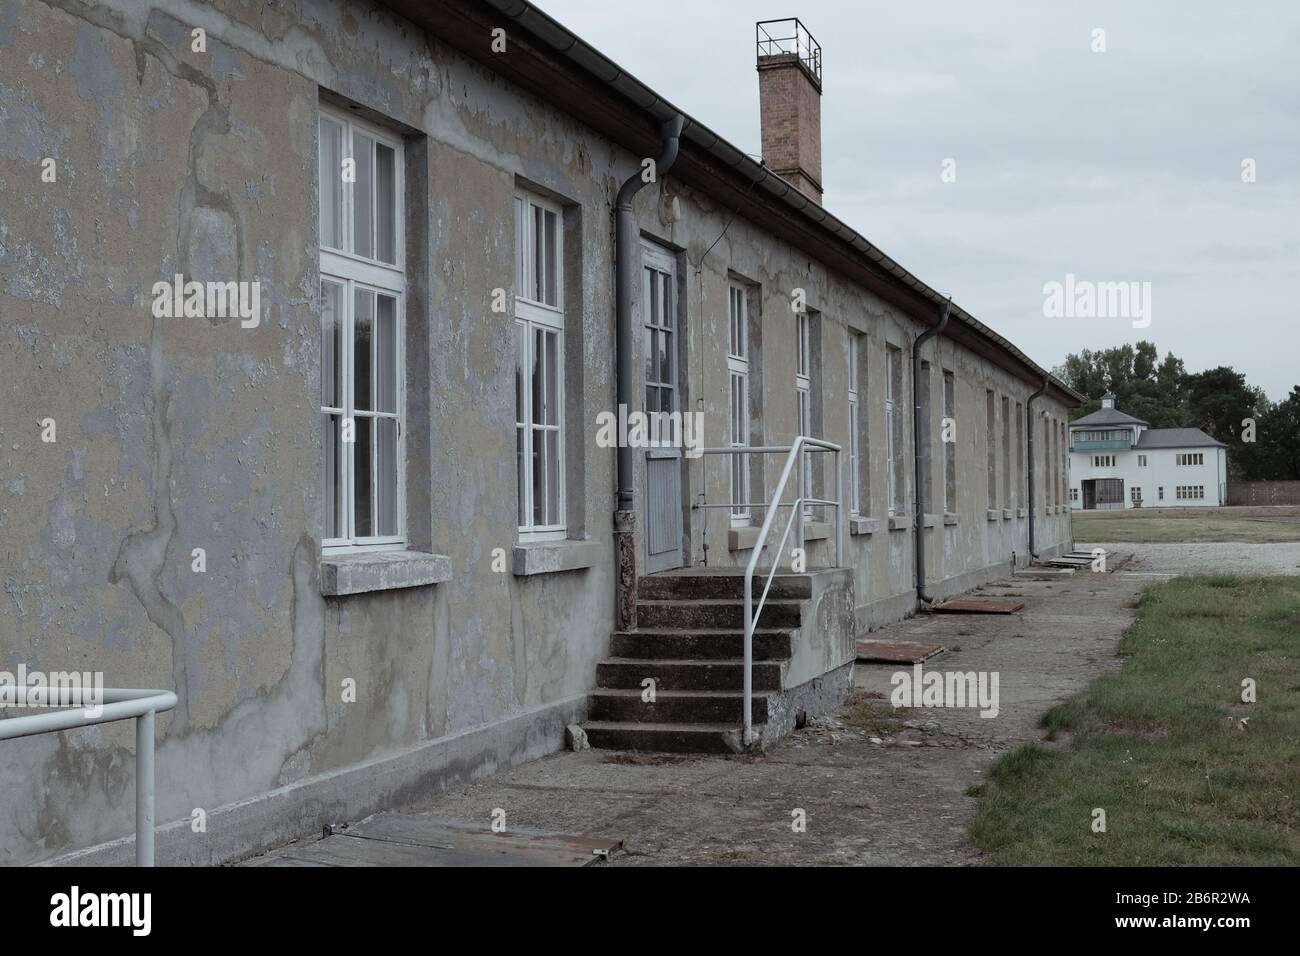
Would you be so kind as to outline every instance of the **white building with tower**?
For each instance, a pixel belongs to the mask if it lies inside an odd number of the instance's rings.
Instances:
[[[1198,428],[1153,428],[1145,421],[1116,409],[1114,394],[1106,394],[1099,410],[1072,422],[1069,427],[1070,453],[1070,478],[1069,501],[1072,510],[1098,510],[1143,507],[1199,507],[1223,505],[1226,500],[1226,446]]]

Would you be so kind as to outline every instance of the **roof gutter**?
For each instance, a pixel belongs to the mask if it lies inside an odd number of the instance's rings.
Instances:
[[[927,505],[925,493],[923,449],[923,415],[920,397],[920,379],[922,372],[921,347],[930,339],[940,334],[948,324],[951,308],[950,298],[945,304],[941,317],[936,324],[925,330],[914,340],[912,351],[913,435],[916,515],[914,521],[915,547],[915,585],[918,598],[922,603],[930,603],[931,599],[926,590],[925,539],[924,519]]]

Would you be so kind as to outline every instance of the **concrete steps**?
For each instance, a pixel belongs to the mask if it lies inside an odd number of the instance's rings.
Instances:
[[[635,631],[622,631],[614,633],[611,648],[611,656],[625,658],[672,659],[731,659],[743,658],[743,629],[643,629]],[[789,659],[793,651],[793,643],[798,631],[794,629],[759,629],[754,632],[752,651],[754,661]]]
[[[592,747],[618,750],[721,754],[742,752],[743,707],[744,574],[712,568],[649,575],[638,580],[637,629],[613,633],[609,658],[597,664],[597,689],[589,696],[589,720],[583,726]],[[814,594],[811,575],[780,574],[775,577],[753,639],[752,718],[756,729],[767,724],[783,690],[785,675],[801,626],[804,607]],[[653,701],[644,699],[646,678],[654,679]]]
[[[739,690],[743,688],[743,659],[719,661],[626,659],[614,658],[597,663],[597,680],[600,688],[643,689],[646,678],[654,679],[656,692],[662,690]],[[782,662],[769,660],[752,662],[752,690],[780,690],[782,683]]]
[[[591,745],[599,749],[680,753],[701,753],[724,754],[743,752],[739,725],[698,723],[693,724],[590,721],[583,725]]]
[[[670,572],[666,574],[640,578],[637,597],[642,600],[697,600],[718,599],[744,601],[744,578],[742,574],[686,574]],[[804,600],[811,597],[811,579],[808,575],[778,574],[773,577],[768,596],[769,603],[774,600]],[[756,573],[754,580],[755,597],[761,594],[767,573]]]
[[[744,629],[744,600],[709,599],[701,600],[674,599],[670,600],[637,600],[638,626],[642,628],[681,628]],[[762,610],[761,623],[768,628],[798,627],[801,622],[802,600],[773,600],[770,595]]]
[[[642,689],[601,689],[590,695],[589,719],[596,721],[687,723],[697,722],[724,723],[737,728],[743,721],[743,694],[739,691],[696,690],[684,691],[657,691],[654,703],[644,701]],[[766,723],[768,716],[769,693],[755,692],[752,698],[754,723]]]

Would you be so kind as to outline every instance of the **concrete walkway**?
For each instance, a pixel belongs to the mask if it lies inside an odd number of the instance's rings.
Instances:
[[[897,665],[857,665],[855,700],[835,717],[799,731],[763,755],[751,757],[690,757],[594,751],[558,754],[405,808],[449,820],[488,825],[498,809],[505,812],[506,826],[622,838],[625,848],[609,865],[752,864],[969,864],[979,859],[964,833],[977,801],[966,795],[996,756],[1022,742],[1041,738],[1036,724],[1043,710],[1117,665],[1113,647],[1131,619],[1133,597],[1153,579],[1134,575],[1082,573],[1057,581],[1013,580],[980,593],[1022,596],[1026,610],[1013,615],[924,615],[876,631],[873,639],[943,643],[950,650],[926,663],[925,670],[998,672],[1001,711],[994,718],[981,718],[975,709],[924,709],[890,717],[887,699]],[[791,826],[799,809],[806,815],[806,832],[796,833]]]

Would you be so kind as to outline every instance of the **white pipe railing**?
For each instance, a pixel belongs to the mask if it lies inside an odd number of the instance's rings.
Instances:
[[[155,714],[172,710],[178,700],[173,692],[160,690],[115,688],[50,688],[49,692],[54,698],[46,706],[75,708],[0,720],[0,740],[17,738],[134,718],[136,722],[136,861],[138,866],[154,866],[154,772]]]
[[[743,741],[747,745],[753,742],[752,707],[752,656],[753,636],[792,527],[796,528],[797,547],[803,552],[806,561],[804,513],[807,506],[832,506],[836,512],[834,550],[836,568],[842,565],[843,527],[841,446],[824,440],[801,435],[789,446],[775,446],[704,448],[703,454],[725,455],[786,453],[786,461],[770,501],[756,505],[765,508],[765,515],[745,571],[743,665]],[[808,494],[804,456],[810,452],[833,452],[835,456],[835,499],[812,498]],[[792,509],[765,583],[757,608],[753,605],[753,578],[758,561],[764,550],[777,510],[788,505]],[[705,500],[697,508],[719,508],[754,507],[749,502],[707,503],[707,467],[700,494]],[[798,464],[798,494],[794,502],[786,503],[781,501],[792,470]]]

